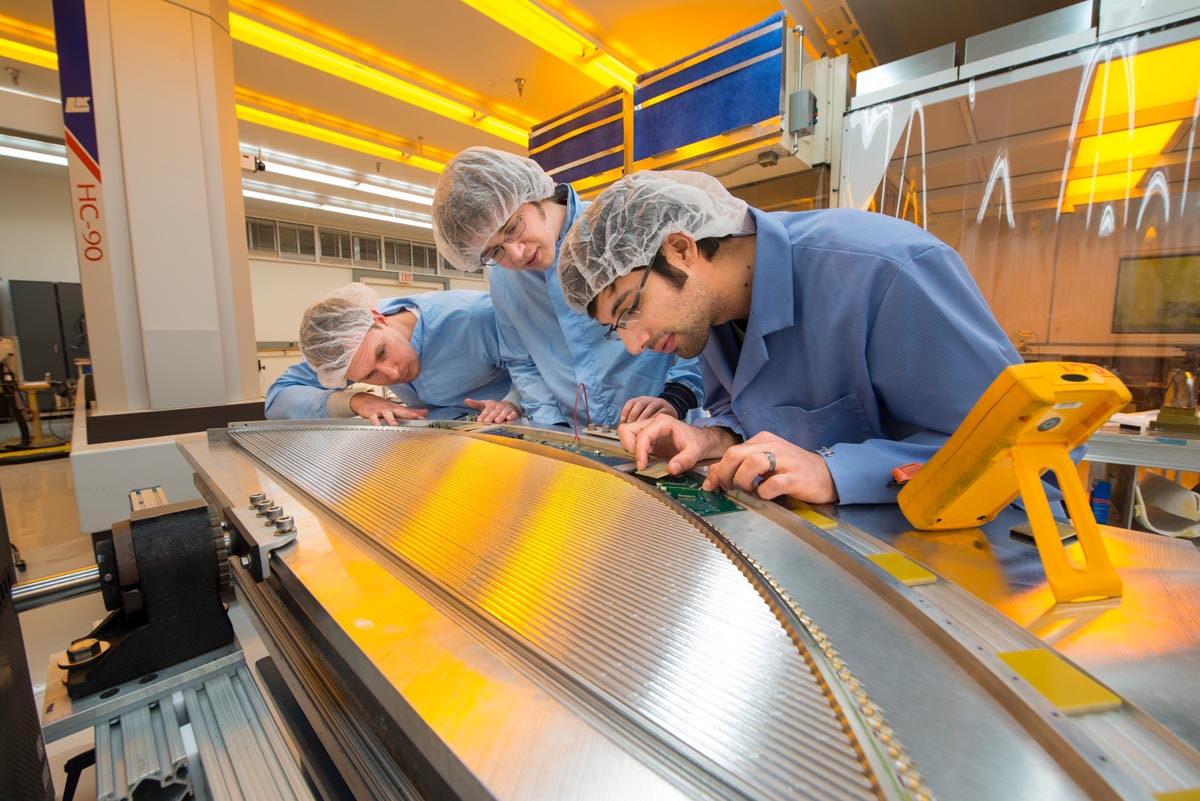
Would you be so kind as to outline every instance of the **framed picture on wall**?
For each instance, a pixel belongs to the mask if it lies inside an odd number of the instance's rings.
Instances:
[[[1112,329],[1112,333],[1142,333],[1185,334],[1200,333],[1200,253],[1152,255],[1124,257],[1119,260]]]

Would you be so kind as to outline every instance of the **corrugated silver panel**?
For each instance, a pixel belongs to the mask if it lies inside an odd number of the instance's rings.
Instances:
[[[124,801],[147,798],[162,799],[207,798],[216,801],[301,801],[312,797],[245,664],[239,660],[237,665],[217,670],[202,681],[168,689],[160,696],[104,720],[95,727],[97,801]],[[190,723],[195,752],[188,754],[181,728]]]
[[[355,428],[256,428],[230,431],[236,442],[375,540],[396,562],[417,573],[512,646],[513,653],[564,679],[560,685],[641,739],[650,741],[722,787],[717,794],[762,798],[876,799],[878,789],[859,755],[841,713],[810,666],[803,633],[786,629],[756,588],[700,526],[639,485],[623,477],[436,430]]]

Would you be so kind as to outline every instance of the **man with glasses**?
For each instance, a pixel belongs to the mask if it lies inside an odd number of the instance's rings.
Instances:
[[[586,418],[578,387],[584,384],[591,422],[603,425],[646,419],[662,413],[681,420],[702,402],[702,383],[697,362],[667,354],[630,355],[619,342],[604,335],[587,316],[568,307],[555,269],[558,245],[585,205],[567,184],[556,185],[535,161],[488,148],[470,147],[448,163],[439,180],[433,203],[434,238],[440,253],[459,270],[486,268],[498,325],[501,350],[528,417],[535,423],[553,425]]]
[[[620,426],[621,442],[645,469],[650,453],[669,459],[668,470],[677,475],[705,459],[720,459],[708,472],[705,489],[738,487],[766,498],[787,495],[815,503],[879,503],[897,500],[890,470],[909,463],[924,463],[940,447],[1003,368],[1020,360],[956,252],[918,227],[886,216],[846,209],[763,213],[729,194],[716,179],[698,172],[644,172],[625,177],[598,195],[561,246],[560,281],[567,301],[616,333],[632,354],[647,350],[701,358],[709,416],[693,426],[661,417]]]
[[[519,400],[500,356],[493,307],[486,292],[457,290],[381,300],[373,289],[358,282],[331,292],[305,310],[299,336],[304,361],[288,368],[269,388],[265,398],[267,419],[360,418],[392,425],[403,419],[452,419],[475,413],[481,422],[504,422],[521,416]],[[353,383],[388,388],[399,402],[365,391],[349,389]]]

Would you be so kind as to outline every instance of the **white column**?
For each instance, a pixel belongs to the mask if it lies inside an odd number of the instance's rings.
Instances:
[[[81,275],[98,402],[101,411],[179,408],[248,400],[258,395],[256,357],[242,199],[227,2],[216,0],[55,0],[68,148],[72,150],[72,116],[94,112],[97,165],[87,170],[87,157],[72,151],[70,168]],[[71,27],[86,22],[91,106],[78,99],[78,53],[63,52],[72,47]]]

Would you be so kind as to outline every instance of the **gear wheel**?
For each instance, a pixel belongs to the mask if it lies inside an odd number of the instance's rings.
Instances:
[[[230,591],[232,574],[229,559],[230,555],[226,525],[220,516],[209,506],[209,519],[213,535],[213,545],[216,556],[218,571],[218,590],[223,597]]]

